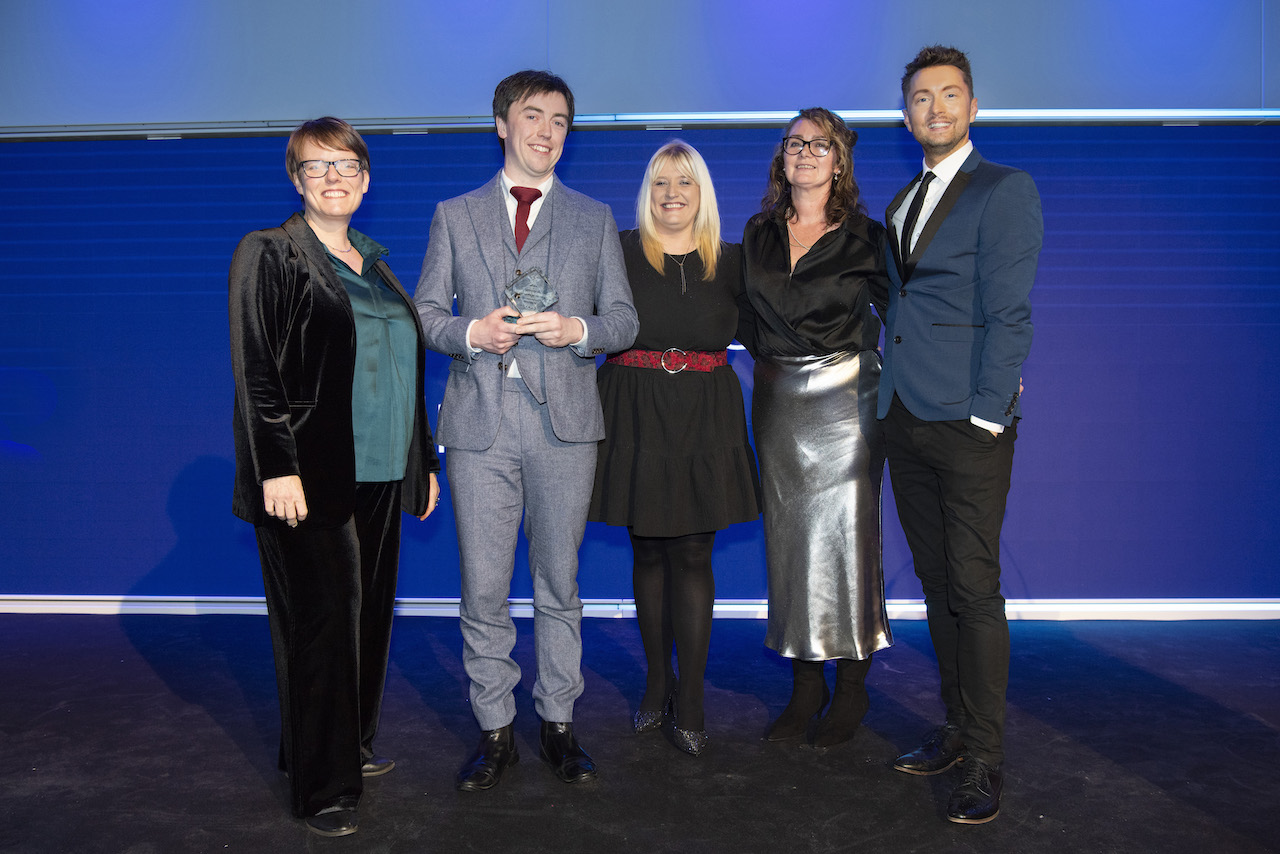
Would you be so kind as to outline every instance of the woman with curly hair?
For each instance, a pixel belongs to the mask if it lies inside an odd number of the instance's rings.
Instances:
[[[793,692],[787,707],[765,732],[767,740],[780,741],[807,736],[810,722],[831,702],[811,742],[822,750],[852,739],[869,705],[864,683],[874,652],[892,643],[884,601],[879,502],[886,447],[875,410],[881,361],[877,350],[881,323],[876,314],[886,310],[888,281],[884,263],[885,228],[864,213],[853,172],[852,152],[857,136],[838,116],[823,108],[809,108],[791,121],[775,151],[761,211],[747,223],[742,241],[746,300],[738,337],[756,358],[752,415],[763,489],[769,612],[766,646],[793,661]],[[834,695],[828,690],[823,667],[828,659],[837,662]]]

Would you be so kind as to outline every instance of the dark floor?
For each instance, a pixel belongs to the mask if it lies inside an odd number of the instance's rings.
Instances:
[[[855,741],[825,754],[762,742],[759,734],[789,694],[789,666],[762,650],[763,624],[748,620],[717,621],[708,676],[710,752],[697,760],[676,751],[662,734],[632,735],[628,721],[644,680],[634,621],[591,619],[584,623],[586,691],[575,712],[578,735],[601,766],[600,782],[583,788],[561,785],[537,758],[535,715],[528,695],[532,622],[521,619],[517,659],[527,665],[517,721],[522,760],[493,792],[465,795],[453,791],[452,775],[478,736],[466,704],[456,619],[399,618],[378,748],[399,762],[393,773],[367,782],[357,835],[331,841],[312,836],[286,812],[284,781],[274,769],[278,722],[267,623],[260,617],[121,617],[0,615],[1,850],[27,852],[266,852],[321,849],[356,851],[599,852],[1248,852],[1280,849],[1280,622],[1014,622],[1004,806],[996,822],[978,827],[953,826],[942,815],[953,777],[918,778],[894,772],[887,763],[937,721],[936,680],[926,626],[913,620],[895,623],[896,647],[877,655],[870,679],[872,709]]]

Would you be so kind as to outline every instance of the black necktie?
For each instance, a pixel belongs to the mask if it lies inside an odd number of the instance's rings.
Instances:
[[[909,207],[900,237],[900,256],[904,264],[910,254],[912,236],[923,205],[929,183],[936,176],[929,170],[925,174]]]

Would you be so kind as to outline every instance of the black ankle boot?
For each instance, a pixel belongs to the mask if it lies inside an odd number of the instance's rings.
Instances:
[[[865,687],[865,679],[871,664],[871,656],[863,660],[837,659],[835,692],[827,713],[819,723],[814,743],[815,748],[824,749],[849,741],[856,733],[869,707],[869,701]]]
[[[764,738],[769,741],[782,741],[799,737],[806,734],[810,720],[819,714],[831,696],[823,675],[824,661],[807,661],[792,659],[793,692],[788,704],[779,717],[768,726]]]

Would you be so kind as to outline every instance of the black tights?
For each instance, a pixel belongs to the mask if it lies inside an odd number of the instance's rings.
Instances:
[[[703,686],[711,631],[715,592],[711,558],[715,531],[676,537],[640,537],[631,532],[633,551],[633,586],[638,622],[647,662],[646,690],[639,708],[645,711],[663,710],[675,676],[671,652],[674,644],[679,671],[679,686],[676,698],[677,727],[699,731],[704,729]]]

